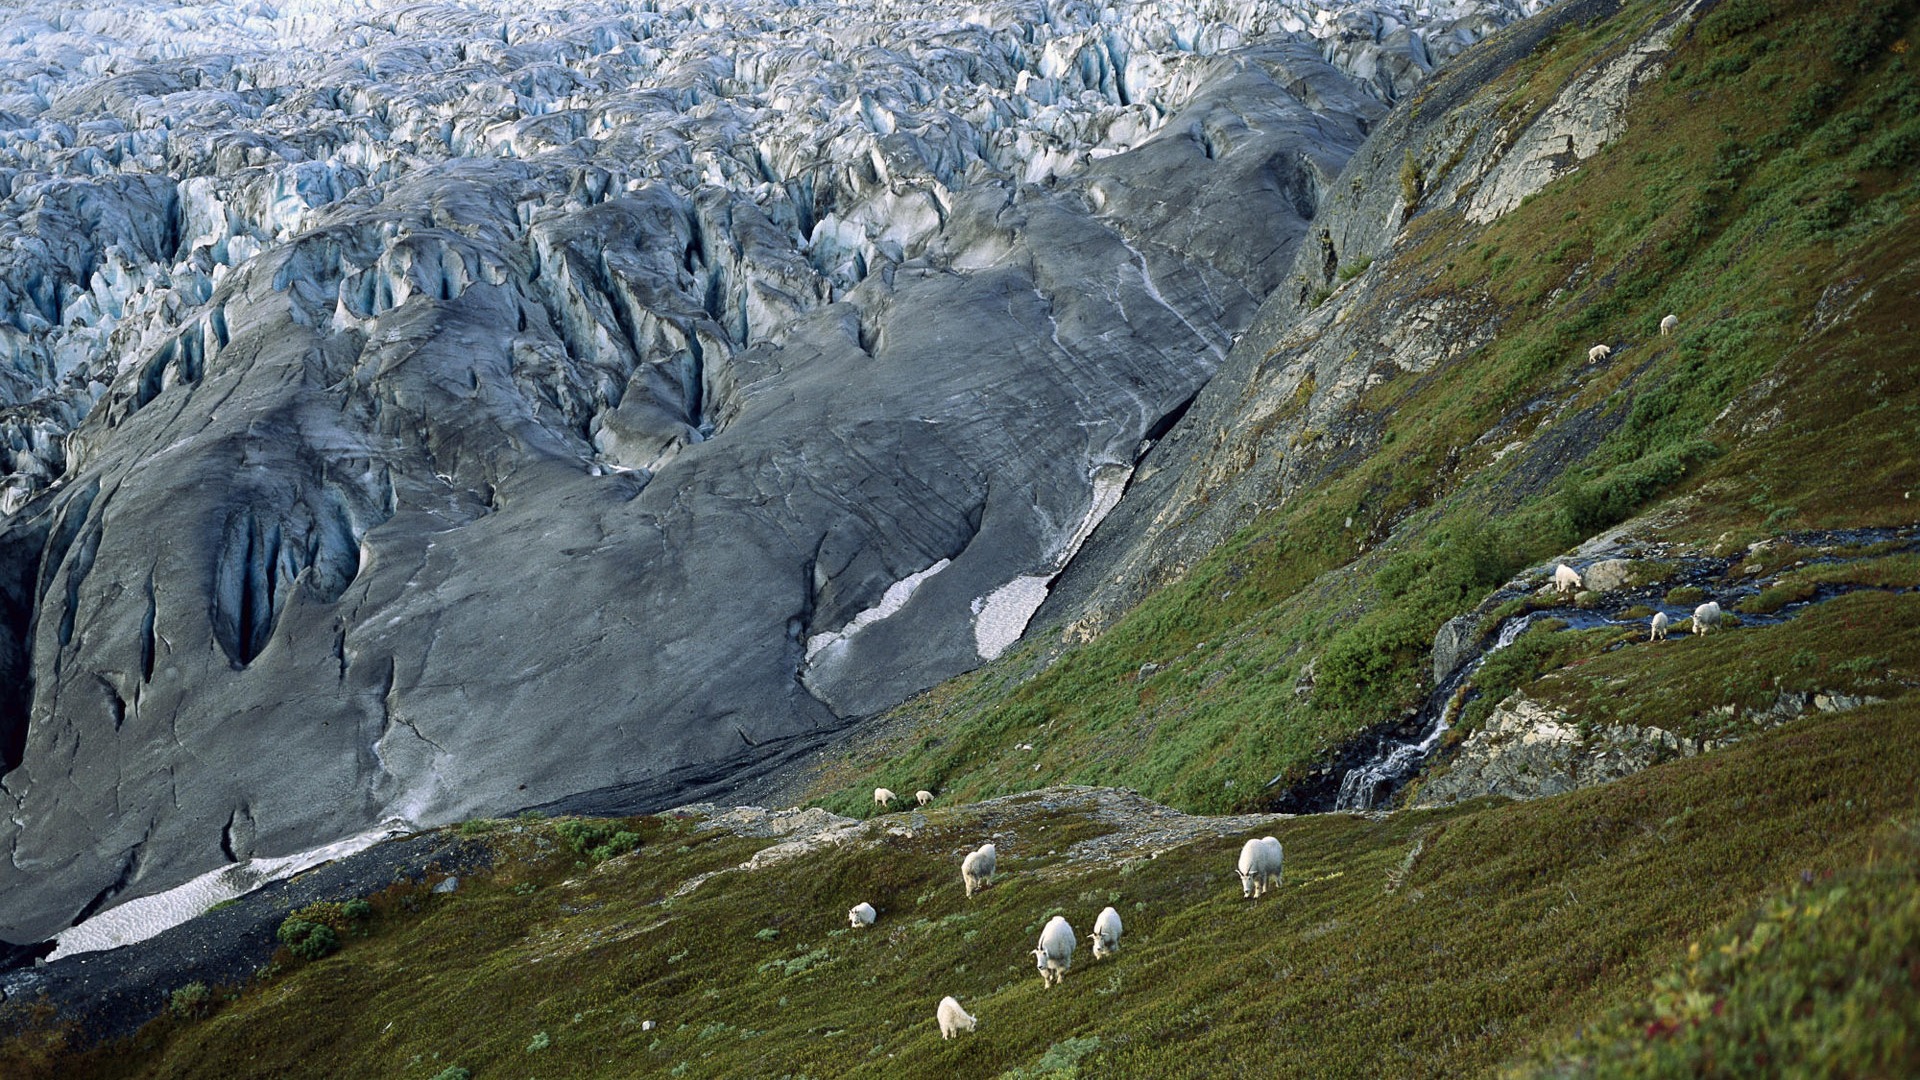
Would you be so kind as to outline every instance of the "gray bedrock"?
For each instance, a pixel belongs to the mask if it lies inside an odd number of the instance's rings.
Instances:
[[[0,937],[27,941],[229,862],[311,848],[396,816],[424,826],[653,781],[668,802],[677,769],[739,762],[887,707],[1006,648],[1124,480],[1148,436],[1192,398],[1286,268],[1319,196],[1391,100],[1453,51],[1540,4],[1343,5],[1079,4],[887,5],[883,13],[775,2],[648,11],[642,4],[284,5],[275,20],[253,6],[148,2],[97,11],[54,3],[7,15],[0,111],[0,559]]]

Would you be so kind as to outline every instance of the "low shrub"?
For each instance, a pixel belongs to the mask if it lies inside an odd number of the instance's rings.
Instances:
[[[212,997],[210,989],[204,982],[195,980],[173,991],[169,997],[169,1008],[173,1015],[181,1019],[194,1019],[206,1014],[211,1007]]]
[[[577,853],[597,862],[632,851],[640,845],[640,838],[637,834],[620,828],[617,822],[586,819],[571,819],[556,823],[555,831]]]
[[[276,933],[277,939],[295,955],[306,960],[317,960],[338,950],[340,943],[338,934],[327,924],[309,921],[294,915],[282,922]]]

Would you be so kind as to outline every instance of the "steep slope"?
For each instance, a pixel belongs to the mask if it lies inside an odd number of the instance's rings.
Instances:
[[[979,672],[939,687],[813,762],[815,801],[871,821],[707,809],[624,821],[473,821],[458,832],[494,845],[492,867],[439,894],[414,885],[376,896],[364,917],[325,907],[300,918],[337,923],[344,951],[306,964],[285,952],[245,987],[193,987],[135,1040],[85,1053],[86,1035],[39,1016],[0,1061],[25,1075],[635,1075],[1640,1075],[1650,1071],[1907,1075],[1917,1062],[1911,902],[1920,807],[1920,541],[1911,497],[1920,382],[1909,326],[1920,279],[1913,168],[1920,156],[1920,89],[1906,63],[1915,5],[1648,2],[1559,8],[1476,87],[1441,80],[1378,128],[1319,219],[1332,248],[1298,259],[1211,387],[1145,456],[1121,505],[1082,548],[1101,581],[1062,577],[1052,623]],[[1107,903],[1129,920],[1120,955],[1041,990],[1027,949],[1056,912],[1082,927]],[[1432,738],[1415,771],[1364,785],[1389,811],[1253,817],[1277,804],[1319,808],[1340,800],[1383,744]],[[1289,852],[1285,885],[1265,901],[1241,901],[1230,867],[1242,838],[1272,832]],[[970,902],[957,881],[959,855],[989,838],[1002,847],[1002,877]],[[85,962],[74,957],[11,975],[10,1021],[33,1020],[33,990]],[[1185,810],[1238,809],[1240,819],[1184,818],[1124,791],[1053,788],[1061,778],[1124,783]],[[971,1036],[939,1040],[932,1007],[951,993],[983,1020]],[[929,811],[876,812],[874,785],[940,791]],[[1601,84],[1629,88],[1612,118],[1565,113]],[[1712,597],[1728,616],[1704,636],[1686,618]],[[863,900],[882,911],[870,931],[846,929],[844,911]],[[1647,641],[1653,611],[1677,616],[1670,640]],[[1178,509],[1163,522],[1126,502],[1151,496]],[[1561,561],[1583,577],[1569,596],[1550,585]],[[1407,311],[1452,315],[1411,335]],[[797,825],[808,849],[769,850]]]
[[[625,1076],[1201,1077],[1227,1075],[1477,1076],[1532,1063],[1592,1019],[1630,1008],[1698,943],[1751,942],[1755,909],[1776,923],[1848,886],[1876,912],[1919,867],[1914,837],[1920,718],[1889,704],[1766,734],[1747,745],[1557,799],[1380,815],[1190,819],[1123,792],[1062,788],[857,822],[821,814],[696,810],[614,823],[476,822],[460,831],[496,849],[491,872],[463,872],[451,894],[412,884],[376,895],[367,916],[306,908],[302,918],[338,923],[342,951],[308,963],[285,951],[244,990],[175,982],[177,1007],[135,1039],[84,1057],[67,1053],[58,1027],[0,1049],[8,1074],[28,1077]],[[1757,1019],[1779,1056],[1753,1075],[1858,1063],[1866,1074],[1902,1075],[1914,1060],[1915,988],[1896,965],[1912,941],[1871,952],[1885,993],[1852,1021],[1850,1043],[1792,1036],[1795,1026],[1740,1008],[1722,1030]],[[1244,901],[1231,867],[1242,838],[1272,833],[1286,846],[1285,881],[1266,898]],[[1587,1038],[1607,1051],[1677,1050],[1697,1009],[1659,995],[1655,1015],[1679,1023],[1652,1034],[1613,1021]],[[1041,925],[1058,912],[1084,936],[1063,984],[1043,990],[1029,951]],[[1000,870],[991,886],[966,899],[958,873],[960,854],[990,837],[1000,846]],[[1859,917],[1837,907],[1796,952],[1836,959]],[[1112,904],[1127,928],[1115,958],[1092,961],[1084,937],[1097,911]],[[933,1012],[951,994],[981,1020],[977,1032],[943,1042]],[[1825,1008],[1817,985],[1804,996],[1775,979],[1767,1002]],[[879,909],[874,926],[850,930],[846,910],[862,901]]]
[[[1920,676],[1912,652],[1913,452],[1920,369],[1906,325],[1920,271],[1913,206],[1920,92],[1907,59],[1910,4],[1568,5],[1511,34],[1540,44],[1478,89],[1459,85],[1471,67],[1452,67],[1383,123],[1336,184],[1291,274],[1190,411],[1143,459],[1132,487],[1069,571],[1021,652],[905,706],[870,740],[824,759],[813,792],[848,810],[874,782],[979,797],[1057,781],[1125,784],[1188,809],[1329,808],[1368,762],[1402,741],[1444,754],[1502,697],[1552,670],[1609,652],[1608,700],[1631,692],[1654,607],[1682,623],[1696,603],[1715,597],[1770,642],[1704,652],[1681,640],[1669,727],[1703,739],[1735,738],[1774,705],[1777,670],[1726,680],[1715,666],[1745,646],[1794,661],[1793,689],[1910,699]],[[1881,618],[1885,648],[1833,636],[1834,619],[1802,623],[1798,613],[1861,586],[1901,591]],[[1559,559],[1612,578],[1558,605],[1537,592]],[[1569,674],[1554,693],[1570,725],[1611,718],[1591,684]],[[1532,610],[1541,616],[1526,648],[1486,667],[1484,703],[1469,667]],[[1406,771],[1357,799],[1389,798]]]
[[[660,806],[976,665],[1012,641],[1131,468],[1142,440],[1192,397],[1282,274],[1319,194],[1391,99],[1474,38],[1538,4],[1490,0],[1395,18],[1301,4],[1029,4],[848,10],[770,2],[658,9],[652,2],[423,5],[147,1],[105,9],[59,4],[11,12],[2,127],[10,218],[3,266],[7,473],[0,525],[1,823],[0,936],[23,941],[230,862],[312,848],[392,818],[423,824],[601,794],[599,805]]]

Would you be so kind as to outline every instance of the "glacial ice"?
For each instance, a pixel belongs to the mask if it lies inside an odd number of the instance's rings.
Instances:
[[[983,660],[994,660],[1023,635],[1028,624],[1047,598],[1051,581],[1068,564],[1104,518],[1117,506],[1133,473],[1132,466],[1108,466],[1094,470],[1091,501],[1083,517],[1072,532],[1066,536],[1053,558],[1051,572],[1044,575],[1020,575],[971,604],[976,651]]]
[[[1384,99],[1405,92],[1439,61],[1547,0],[1255,0],[1161,0],[1113,6],[1016,0],[965,7],[889,1],[868,11],[778,0],[663,5],[654,0],[575,0],[396,5],[385,0],[129,0],[104,7],[86,0],[49,0],[0,15],[0,398],[61,429],[84,417],[67,388],[111,380],[114,358],[139,353],[235,265],[318,224],[327,209],[454,158],[567,159],[574,183],[521,209],[527,223],[659,182],[684,195],[718,187],[757,204],[837,294],[880,265],[912,258],[938,228],[951,192],[990,177],[1043,185],[1144,142],[1197,91],[1209,59],[1256,40],[1299,38]],[[57,449],[25,453],[17,437],[0,479],[16,506],[63,470]]]
[[[0,600],[0,696],[1,938],[39,937],[198,879],[233,805],[250,805],[275,851],[317,847],[398,813],[428,825],[625,785],[671,785],[675,771],[865,717],[1007,648],[1121,491],[1142,439],[1197,392],[1283,271],[1318,199],[1375,119],[1449,57],[1543,0],[986,0],[982,2],[771,0],[45,0],[0,11]]]

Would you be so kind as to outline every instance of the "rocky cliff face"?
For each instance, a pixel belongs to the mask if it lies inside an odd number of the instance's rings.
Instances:
[[[25,939],[221,864],[310,847],[394,815],[425,824],[605,791],[639,805],[880,708],[997,653],[1014,639],[1125,484],[1145,441],[1164,433],[1286,274],[1324,191],[1389,102],[1476,38],[1539,5],[1505,0],[1420,7],[1008,4],[854,15],[775,3],[659,10],[622,2],[409,7],[151,2],[102,11],[48,4],[9,15],[0,164],[9,191],[0,279],[0,745],[4,755],[0,936]]]

